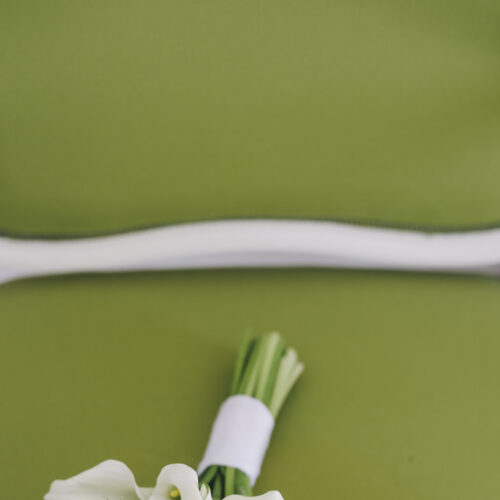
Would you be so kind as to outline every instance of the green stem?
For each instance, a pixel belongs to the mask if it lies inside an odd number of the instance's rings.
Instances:
[[[218,474],[217,474],[214,480],[212,490],[212,496],[214,500],[222,500],[224,492],[223,491],[223,479],[222,481],[223,476]]]
[[[251,341],[249,332],[245,332],[236,362],[235,369],[230,390],[230,395],[236,394],[236,392],[239,386],[241,376],[246,362],[252,346],[252,341]]]
[[[260,346],[259,339],[253,341],[249,349],[249,357],[245,367],[241,382],[239,386],[234,394],[240,393],[247,394],[252,388],[252,381],[255,371],[255,367],[257,364],[259,356]]]
[[[281,340],[279,334],[274,333],[264,338],[263,345],[262,366],[259,375],[259,379],[255,395],[256,399],[263,400],[269,380],[269,375],[271,370],[274,357],[276,351],[279,347]]]
[[[199,482],[202,484],[207,484],[209,485],[212,480],[215,476],[218,470],[218,466],[214,465],[209,467],[203,472],[199,478]]]
[[[225,495],[227,496],[235,493],[234,486],[235,488],[235,469],[231,467],[225,467]]]
[[[229,391],[230,395],[243,394],[260,400],[268,407],[275,419],[282,407],[289,393],[303,370],[303,365],[299,363],[296,352],[290,348],[285,350],[283,341],[278,333],[271,333],[252,340],[246,333],[239,350]],[[199,477],[200,484],[206,484],[211,488],[213,500],[221,500],[228,495],[235,494],[251,496],[252,490],[249,477],[241,470],[226,466],[218,466],[214,465],[206,469]]]
[[[247,496],[252,496],[252,490],[249,477],[239,469],[236,469],[235,493],[240,495]]]

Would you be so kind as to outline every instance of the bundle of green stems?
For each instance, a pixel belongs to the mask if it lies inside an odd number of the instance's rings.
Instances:
[[[296,351],[292,348],[285,348],[284,342],[278,333],[271,333],[253,339],[247,334],[244,338],[239,351],[231,384],[229,395],[243,394],[260,400],[267,406],[275,420],[290,392],[303,370],[303,365],[298,359]],[[214,500],[220,500],[231,494],[252,496],[252,489],[249,477],[242,471],[233,467],[213,465],[204,470],[199,478],[200,486],[205,485],[209,487]]]

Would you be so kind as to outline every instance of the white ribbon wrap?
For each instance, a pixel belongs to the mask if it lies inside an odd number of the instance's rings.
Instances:
[[[219,465],[233,467],[239,469],[248,475],[252,486],[259,475],[261,467],[270,439],[274,426],[274,419],[270,411],[260,400],[244,395],[235,395],[227,399],[222,405],[215,420],[204,456],[198,467],[199,475],[211,465]]]
[[[473,273],[500,276],[500,228],[476,231],[441,233],[369,227],[325,221],[254,219],[250,220],[229,220],[180,224],[108,236],[65,240],[18,239],[0,236],[0,283],[23,277],[80,272],[116,272],[120,271],[246,267],[327,267]]]

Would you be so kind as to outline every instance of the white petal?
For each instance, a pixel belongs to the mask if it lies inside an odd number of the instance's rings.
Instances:
[[[181,500],[203,500],[198,485],[198,477],[196,472],[191,468],[183,464],[172,464],[164,467],[158,476],[157,483],[150,500],[171,500],[170,493],[173,489],[179,489]]]
[[[153,488],[151,487],[146,487],[148,488],[143,487],[139,487],[140,496],[141,500],[143,497],[144,499],[149,500],[150,498],[153,493]]]
[[[57,480],[52,483],[49,492],[44,496],[44,500],[145,500],[148,498],[143,490],[138,488],[133,475],[129,468],[121,462],[113,460],[108,460],[98,465],[67,480]]]
[[[200,489],[200,493],[202,498],[202,500],[212,500],[211,491],[209,487],[205,484],[204,483]]]
[[[281,493],[273,490],[261,495],[257,496],[250,497],[239,495],[232,495],[226,496],[224,500],[251,500],[249,499],[256,500],[283,500]]]

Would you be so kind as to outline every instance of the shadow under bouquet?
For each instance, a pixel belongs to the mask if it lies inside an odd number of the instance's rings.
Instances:
[[[159,474],[155,487],[147,488],[138,486],[130,469],[120,461],[108,460],[69,479],[53,481],[49,492],[44,496],[44,500],[237,500],[252,496],[252,488],[259,474],[277,417],[287,397],[303,370],[303,366],[293,348],[286,348],[279,333],[272,333],[253,339],[246,335],[243,341],[236,362],[228,397],[221,406],[214,422],[206,450],[197,472],[186,464],[167,464]],[[283,500],[279,491],[271,491],[257,497],[263,500]]]

